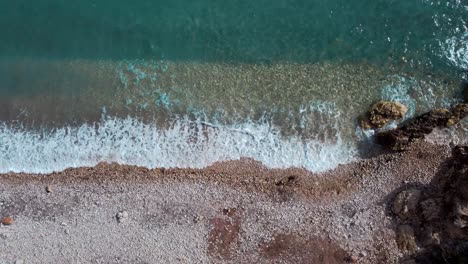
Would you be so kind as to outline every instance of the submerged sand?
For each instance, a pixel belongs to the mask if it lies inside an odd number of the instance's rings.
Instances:
[[[324,173],[312,173],[302,169],[269,169],[257,162],[249,159],[217,163],[204,169],[150,169],[113,164],[101,164],[91,168],[79,168],[46,175],[22,174],[0,174],[0,217],[13,217],[12,225],[0,225],[0,263],[255,263],[344,263],[353,261],[360,263],[397,263],[413,252],[400,251],[395,241],[396,222],[388,206],[397,191],[413,185],[427,184],[438,173],[442,163],[451,155],[449,146],[421,142],[405,152],[386,154],[345,165]]]

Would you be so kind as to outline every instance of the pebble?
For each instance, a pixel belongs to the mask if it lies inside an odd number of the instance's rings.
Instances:
[[[122,223],[126,221],[128,217],[128,212],[126,211],[122,211],[118,213],[117,212],[116,218],[118,222],[118,223]]]
[[[12,217],[6,216],[8,217],[4,217],[1,222],[1,224],[6,225],[12,225],[14,221]]]
[[[49,193],[53,192],[52,191],[51,187],[49,186],[46,187],[46,192]]]

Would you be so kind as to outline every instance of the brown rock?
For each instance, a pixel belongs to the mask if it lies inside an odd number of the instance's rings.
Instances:
[[[400,127],[394,130],[381,132],[376,135],[376,139],[377,143],[398,151],[405,150],[408,145],[415,140],[424,138],[425,135],[431,133],[434,128],[446,126],[448,120],[452,117],[452,113],[446,109],[436,109],[432,111],[424,114],[414,119]]]
[[[417,209],[420,197],[421,197],[421,191],[417,189],[410,189],[401,192],[397,195],[394,201],[393,206],[393,212],[397,215],[403,220],[416,217]]]
[[[379,101],[372,106],[369,110],[368,116],[361,121],[361,126],[364,128],[381,128],[387,124],[391,121],[400,119],[404,117],[408,110],[407,107],[400,103],[396,102],[383,101]]]
[[[12,225],[14,221],[12,217],[6,216],[8,217],[4,217],[1,222],[3,225]]]
[[[466,104],[459,104],[455,106],[452,110],[452,114],[451,118],[447,120],[447,126],[452,126],[458,123],[464,118],[467,116],[468,116],[468,103],[464,103]]]
[[[416,249],[417,245],[416,246],[414,231],[412,227],[408,225],[401,225],[397,227],[396,240],[397,244],[399,248],[398,249],[411,251]]]

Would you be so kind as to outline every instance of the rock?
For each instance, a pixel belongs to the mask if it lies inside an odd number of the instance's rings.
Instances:
[[[46,187],[46,192],[49,193],[53,192],[52,191],[51,187],[49,186]]]
[[[397,227],[396,240],[399,249],[403,250],[412,251],[416,249],[417,247],[415,239],[414,231],[412,227],[408,225],[401,225]]]
[[[410,189],[401,192],[397,195],[394,201],[392,211],[397,215],[403,220],[416,217],[417,213],[417,209],[420,197],[421,197],[421,191],[417,189]]]
[[[1,224],[6,225],[12,225],[14,222],[13,218],[9,216],[5,217],[4,217],[1,222]]]
[[[440,199],[434,199],[430,198],[430,199],[425,200],[420,203],[422,211],[423,218],[427,221],[432,221],[438,219],[440,215],[441,209],[441,203]]]
[[[380,101],[371,106],[367,115],[361,119],[361,126],[366,129],[375,128],[380,128],[384,126],[390,122],[390,121],[402,119],[408,111],[407,107],[402,104],[397,102],[384,101]]]
[[[461,228],[465,228],[468,227],[468,201],[465,200],[463,201],[459,199],[455,199],[454,204],[453,214],[454,216],[454,223],[457,227]]]
[[[126,221],[128,218],[128,212],[126,211],[122,211],[118,213],[117,212],[116,218],[118,222],[118,223],[122,223]]]
[[[376,136],[376,142],[397,151],[405,150],[408,145],[415,140],[424,138],[426,134],[428,134],[432,132],[434,128],[439,127],[444,127],[452,116],[451,110],[443,109],[436,109],[432,111],[424,114],[406,123],[402,126],[396,129],[389,131],[379,132]]]
[[[468,103],[464,103],[466,104],[459,104],[455,106],[452,110],[452,115],[447,121],[447,126],[452,126],[458,123],[464,118],[467,116],[468,116]]]

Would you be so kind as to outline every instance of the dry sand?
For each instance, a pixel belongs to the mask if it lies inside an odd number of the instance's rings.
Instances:
[[[383,154],[373,158],[341,166],[331,171],[316,174],[300,169],[268,169],[261,164],[248,159],[218,163],[204,169],[149,169],[113,164],[101,164],[92,168],[69,169],[63,172],[46,175],[16,174],[0,174],[0,217],[13,217],[12,225],[0,225],[0,263],[345,263],[351,259],[361,263],[397,263],[410,252],[399,252],[395,240],[396,224],[388,206],[397,191],[409,186],[429,183],[450,153],[450,147],[422,142],[403,153]]]

